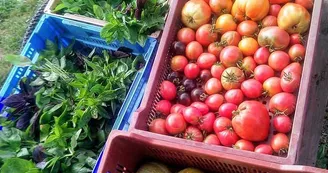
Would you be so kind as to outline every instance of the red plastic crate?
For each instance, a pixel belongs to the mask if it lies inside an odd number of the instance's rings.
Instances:
[[[140,165],[146,161],[158,161],[167,165],[180,169],[191,167],[195,167],[201,169],[206,172],[218,172],[227,173],[231,172],[236,173],[321,173],[328,172],[327,170],[304,166],[292,165],[280,165],[238,156],[234,156],[222,153],[218,155],[210,151],[203,151],[189,146],[181,147],[181,145],[163,141],[152,139],[135,134],[118,131],[112,131],[112,132],[107,141],[102,161],[98,173],[131,173],[136,172]]]
[[[171,48],[173,41],[175,41],[177,32],[181,28],[182,24],[180,20],[181,11],[183,6],[188,0],[181,0],[172,2],[169,14],[162,37],[150,77],[143,100],[139,109],[133,115],[133,119],[129,129],[134,133],[143,135],[148,137],[151,139],[156,139],[164,141],[169,141],[178,144],[181,148],[191,146],[195,149],[200,149],[205,152],[206,150],[214,152],[218,154],[231,154],[236,156],[243,156],[249,158],[275,163],[292,165],[295,164],[298,156],[298,152],[302,146],[301,146],[304,122],[307,108],[308,106],[310,83],[314,67],[314,63],[317,57],[314,56],[314,52],[318,35],[319,24],[322,4],[322,0],[315,0],[312,15],[311,23],[306,45],[306,55],[304,63],[301,84],[299,91],[295,113],[293,116],[293,127],[289,137],[290,137],[290,143],[289,150],[286,157],[282,157],[270,155],[266,155],[247,151],[243,151],[221,146],[207,145],[200,142],[189,141],[184,139],[152,133],[148,131],[148,125],[156,116],[156,112],[154,109],[154,105],[156,105],[160,99],[159,88],[161,83],[166,77],[170,71],[170,61],[173,55]]]

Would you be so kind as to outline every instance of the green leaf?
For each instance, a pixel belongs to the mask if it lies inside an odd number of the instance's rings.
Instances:
[[[90,91],[91,92],[99,94],[99,93],[103,92],[104,88],[101,84],[97,84],[91,88]]]
[[[40,133],[41,131],[40,136],[40,141],[42,142],[46,140],[49,134],[51,126],[48,124],[42,124],[44,125],[40,125]]]
[[[56,80],[60,77],[59,76],[57,73],[51,72],[49,76],[43,78],[48,81],[53,82],[58,81]]]
[[[55,13],[64,9],[67,8],[65,4],[64,3],[60,3],[60,4],[56,6],[56,8],[51,12],[54,12]]]
[[[109,91],[104,91],[104,92],[100,94],[98,98],[103,101],[109,101],[115,99],[117,95],[115,90],[107,90]]]
[[[66,57],[64,56],[62,56],[60,60],[60,68],[63,69],[66,67]]]
[[[52,115],[47,112],[45,112],[41,115],[40,119],[39,123],[40,121],[40,124],[46,124],[50,123],[50,122],[52,119]]]
[[[7,61],[16,66],[23,67],[29,66],[32,65],[32,61],[26,57],[24,56],[18,55],[8,54],[10,55],[6,55],[5,54],[4,59]]]
[[[12,151],[0,150],[0,159],[1,157],[0,161],[2,159],[12,158],[16,156],[16,152],[14,151]]]
[[[93,5],[93,10],[96,17],[97,18],[101,20],[105,19],[104,18],[104,13],[101,7],[97,5]]]
[[[63,103],[60,103],[51,108],[48,112],[48,114],[52,114],[56,112],[58,110],[63,106]]]
[[[30,155],[30,154],[27,148],[24,148],[20,149],[21,150],[17,153],[17,157],[22,157],[20,158],[25,157]]]
[[[82,129],[80,129],[72,136],[71,141],[71,147],[74,149],[77,145],[77,140],[78,140],[80,135],[82,131]]]
[[[10,158],[5,160],[3,165],[1,168],[1,173],[40,173],[39,169],[33,164],[33,162],[26,160],[18,158]]]
[[[46,82],[41,78],[39,77],[37,78],[29,84],[31,85],[29,86],[40,86],[44,84]]]

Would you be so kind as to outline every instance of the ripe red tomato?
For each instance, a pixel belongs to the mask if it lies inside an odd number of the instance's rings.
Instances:
[[[251,20],[245,20],[247,21],[242,21],[237,27],[237,32],[242,36],[253,37],[257,36],[257,34],[259,31],[258,24],[255,22]]]
[[[199,76],[200,70],[200,69],[197,64],[193,63],[189,63],[189,65],[188,63],[184,69],[184,75],[189,79],[195,79]]]
[[[265,154],[271,155],[273,154],[273,150],[270,145],[266,144],[262,144],[258,145],[255,149],[254,152]]]
[[[209,96],[208,96],[206,100],[205,99],[205,104],[209,107],[211,111],[218,111],[220,107],[223,103],[224,101],[224,97],[220,94],[214,94]]]
[[[273,4],[270,6],[269,15],[271,15],[277,17],[281,8],[281,6],[277,4]]]
[[[262,94],[262,84],[258,81],[254,79],[247,79],[249,80],[245,80],[241,85],[241,90],[242,90],[244,95],[249,98],[252,99],[254,99],[260,97]]]
[[[214,78],[221,79],[221,76],[223,72],[225,69],[225,67],[220,63],[215,63],[211,68],[211,74]]]
[[[221,83],[223,87],[225,90],[236,89],[240,88],[241,84],[245,79],[245,77],[243,71],[236,67],[230,67],[226,69],[225,69],[222,74],[221,79]]]
[[[243,139],[251,141],[261,141],[265,140],[268,136],[270,127],[270,122],[269,113],[266,108],[261,102],[255,101],[244,101],[244,102],[240,104],[237,111],[235,111],[234,115],[235,115],[232,120],[232,124],[233,128],[238,135],[239,136]]]
[[[207,144],[218,145],[220,145],[220,142],[218,138],[215,134],[211,134],[209,135],[205,138],[203,142]]]
[[[226,67],[236,67],[238,61],[242,60],[243,56],[242,52],[241,51],[238,47],[234,46],[227,46],[221,51],[220,56],[220,60],[222,64]]]
[[[238,46],[239,41],[240,43],[241,38],[240,34],[238,32],[234,31],[229,31],[225,32],[221,37],[221,40],[219,44],[225,47],[228,46]]]
[[[222,90],[222,86],[220,80],[216,78],[212,78],[210,79],[206,82],[206,83],[204,87],[206,93],[210,95],[218,93]]]
[[[237,27],[237,25],[235,21],[233,16],[230,14],[224,14],[222,15],[221,15],[217,18],[216,23],[216,24],[215,28],[222,34],[223,34],[228,31],[235,31]]]
[[[201,71],[199,76],[201,80],[201,82],[202,84],[207,82],[210,78],[212,78],[211,72],[209,70],[205,69],[201,70]]]
[[[178,32],[177,36],[178,40],[186,45],[191,42],[194,41],[195,41],[195,31],[190,28],[184,27],[186,28],[181,28]]]
[[[210,53],[203,53],[198,57],[197,62],[197,66],[198,64],[199,68],[204,69],[210,69],[215,62],[217,61],[216,56]]]
[[[237,134],[234,131],[232,127],[231,120],[225,117],[220,117],[215,120],[214,125],[213,127],[214,131],[218,137],[222,145],[231,147],[237,142],[239,138]]]
[[[203,25],[197,29],[196,34],[196,41],[197,41],[202,45],[206,47],[217,40],[218,39],[218,35],[215,31],[214,33],[214,29],[211,24],[205,24]]]
[[[207,134],[212,132],[213,130],[213,125],[216,118],[215,114],[211,112],[208,113],[203,116],[199,118],[199,122],[197,123],[199,123],[198,128],[201,130],[206,132]]]
[[[166,121],[164,119],[158,118],[156,119],[154,119],[149,126],[149,131],[155,133],[166,135],[168,135],[168,133],[166,129],[165,124]]]
[[[171,113],[166,119],[165,126],[168,133],[172,135],[176,135],[181,133],[185,131],[187,125],[185,120],[184,119],[183,115],[178,113]]]
[[[171,69],[174,71],[183,71],[185,67],[188,63],[188,61],[186,57],[179,55],[175,56],[174,56],[171,61]]]
[[[271,146],[274,151],[275,152],[279,154],[279,155],[286,154],[287,154],[289,146],[289,141],[288,137],[284,134],[283,133],[279,133],[275,135],[274,135],[271,140]]]
[[[171,108],[170,112],[171,114],[176,113],[183,114],[183,110],[187,107],[181,104],[174,104]]]
[[[248,37],[243,39],[239,42],[238,46],[241,51],[242,51],[243,55],[248,56],[254,55],[257,50],[258,50],[259,46],[257,42],[254,38]]]
[[[232,0],[209,0],[209,4],[213,12],[217,15],[225,14],[226,13],[230,13],[232,6],[233,3]]]
[[[270,15],[268,16],[267,16],[263,19],[262,20],[261,24],[262,28],[268,27],[271,26],[278,26],[277,21],[277,17],[275,16]]]
[[[197,125],[201,116],[202,116],[202,114],[197,108],[190,106],[188,107],[186,107],[183,112],[183,118],[184,116],[185,121],[193,125]]]
[[[197,1],[193,0],[194,1],[188,1],[184,6],[181,13],[181,20],[184,25],[188,27],[196,30],[197,29],[201,26],[209,22],[211,18],[211,9],[207,3],[201,0],[200,1],[198,0]]]
[[[311,11],[313,7],[314,3],[313,1],[315,0],[295,0],[295,3],[301,5],[307,9],[307,10]]]
[[[296,97],[292,94],[284,92],[274,95],[269,102],[269,106],[270,112],[271,112],[277,115],[288,115],[292,114],[295,110],[296,104]]]
[[[166,100],[162,100],[158,102],[155,109],[156,109],[157,112],[161,114],[166,115],[166,116],[170,114],[170,112],[172,105],[170,101]]]
[[[294,72],[287,72],[289,73],[284,73],[280,83],[282,90],[285,92],[293,93],[294,92],[298,89],[300,85],[301,77],[300,75]]]
[[[250,151],[254,151],[254,147],[255,148],[253,143],[249,141],[242,139],[238,140],[233,146],[233,148],[237,149]]]
[[[282,90],[280,83],[281,81],[282,80],[278,77],[271,77],[266,80],[265,81],[263,84],[263,88],[265,96],[267,96],[271,97],[283,91]]]
[[[290,64],[282,70],[281,75],[282,78],[285,73],[293,72],[300,75],[302,74],[302,68],[301,64],[297,62],[294,62]]]
[[[244,71],[246,76],[248,76],[252,75],[257,65],[256,64],[255,60],[250,56],[246,57],[241,61],[242,62],[237,64],[239,65],[237,65],[240,69]]]
[[[269,78],[274,76],[274,71],[270,66],[266,65],[260,65],[256,67],[254,71],[254,78],[257,80],[262,83]]]
[[[190,106],[197,108],[202,114],[203,115],[207,114],[209,112],[209,108],[205,103],[201,102],[193,102]]]
[[[197,41],[193,41],[188,44],[187,43],[186,50],[186,55],[188,59],[193,60],[197,60],[198,57],[203,53],[203,49],[202,45],[198,42]]]
[[[262,47],[260,48],[255,52],[254,57],[254,61],[258,64],[266,64],[268,61],[270,54],[269,49],[265,47]]]
[[[184,139],[195,141],[202,142],[204,138],[202,133],[198,128],[191,126],[189,126],[186,130],[184,134]]]
[[[176,88],[174,84],[172,82],[168,81],[163,81],[160,88],[160,95],[166,100],[171,100],[175,99],[176,95]]]
[[[278,116],[275,116],[273,119],[273,125],[276,131],[280,132],[281,133],[286,133],[290,132],[290,131],[292,127],[292,123],[291,119],[288,116],[282,115]]]
[[[291,34],[290,37],[290,45],[299,44],[303,44],[304,40],[303,36],[301,34],[295,33],[297,34]]]
[[[238,105],[243,102],[244,98],[243,92],[239,89],[233,89],[229,90],[226,92],[224,98],[225,96],[225,100],[229,103],[232,103],[236,105]]]
[[[225,117],[231,119],[232,119],[233,113],[233,111],[237,110],[238,106],[232,103],[223,103],[220,107],[218,111],[220,117]]]
[[[282,51],[276,51],[272,53],[271,54],[269,57],[268,61],[268,65],[273,69],[277,71],[281,71],[286,67],[289,65],[290,61],[289,55],[286,52]]]
[[[289,35],[286,31],[282,29],[277,26],[268,26],[270,27],[266,27],[260,30],[258,37],[258,42],[260,46],[265,47],[270,47],[268,48],[272,51],[279,50],[283,50],[289,45],[290,39]]]
[[[219,57],[221,52],[224,47],[219,44],[220,43],[214,42],[210,44],[207,49],[208,53],[210,53],[216,56],[217,60],[219,60]]]
[[[296,44],[292,45],[289,49],[288,54],[289,55],[291,60],[294,61],[298,62],[304,60],[305,56],[305,51],[306,51],[304,46],[300,44]]]

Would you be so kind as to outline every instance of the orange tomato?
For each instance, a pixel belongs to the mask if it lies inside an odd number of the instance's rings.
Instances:
[[[236,30],[237,26],[236,22],[234,20],[233,16],[230,14],[224,14],[220,16],[216,21],[216,29],[222,34],[228,31],[232,31]]]
[[[233,5],[231,13],[238,21],[242,21],[248,19],[250,19],[254,21],[258,21],[262,19],[268,14],[270,6],[269,1],[270,0],[236,0],[234,4]]]
[[[238,45],[239,48],[245,56],[247,56],[254,55],[254,54],[259,47],[258,43],[257,42],[254,38],[248,37],[249,38],[245,38],[240,41]]]
[[[192,1],[188,1],[184,6],[182,10],[181,17],[182,23],[186,26],[193,29],[197,29],[201,26],[209,22],[211,18],[211,9],[207,3],[205,1],[201,0],[190,0]]]
[[[209,0],[209,4],[213,12],[217,15],[229,13],[231,12],[232,5],[232,3],[233,5],[232,0]]]

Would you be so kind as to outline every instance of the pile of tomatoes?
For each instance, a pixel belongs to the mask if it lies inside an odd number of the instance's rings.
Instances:
[[[290,133],[292,126],[292,118],[296,105],[296,94],[299,89],[302,71],[302,62],[305,57],[305,48],[303,44],[303,37],[308,30],[311,16],[310,12],[313,7],[313,0],[297,0],[293,3],[288,0],[189,0],[182,9],[181,20],[184,25],[177,33],[177,40],[171,45],[175,54],[170,62],[171,71],[167,77],[161,84],[159,91],[162,99],[157,103],[155,108],[158,114],[158,118],[154,119],[148,127],[151,132],[179,137],[214,145],[219,145],[266,154],[274,154],[279,155],[287,152],[289,145],[288,133]],[[270,137],[272,131],[274,135]]]

